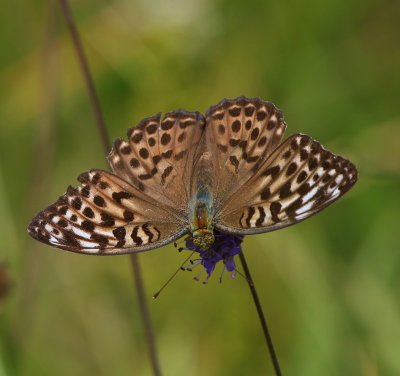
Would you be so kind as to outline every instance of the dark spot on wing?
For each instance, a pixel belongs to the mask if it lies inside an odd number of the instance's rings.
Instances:
[[[106,202],[105,202],[104,198],[98,195],[96,195],[93,200],[96,205],[100,207],[104,207],[106,206]]]
[[[143,139],[143,136],[142,132],[137,132],[132,136],[131,140],[135,143],[137,144],[138,143]]]
[[[149,157],[149,153],[147,149],[146,148],[142,148],[139,150],[139,154],[143,159],[147,159]]]
[[[83,209],[83,213],[86,217],[90,218],[94,218],[95,214],[93,210],[89,207],[85,207],[84,211]]]
[[[130,222],[134,220],[134,215],[131,211],[127,210],[124,210],[123,215],[125,221]]]
[[[121,191],[119,192],[113,192],[112,194],[112,198],[117,202],[120,204],[122,199],[129,199],[133,197],[129,192]]]

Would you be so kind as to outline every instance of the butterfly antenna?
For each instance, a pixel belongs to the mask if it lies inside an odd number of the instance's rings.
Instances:
[[[152,298],[155,299],[157,298],[165,287],[170,283],[180,270],[186,270],[182,268],[189,260],[193,255],[194,254],[194,250],[184,261],[179,267],[168,279],[157,292],[153,294]]]

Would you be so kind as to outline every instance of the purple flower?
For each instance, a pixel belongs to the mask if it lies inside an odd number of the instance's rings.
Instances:
[[[234,256],[241,252],[241,245],[244,236],[240,235],[232,235],[223,233],[217,230],[214,230],[215,243],[206,250],[202,250],[194,245],[192,239],[188,239],[186,242],[186,248],[199,253],[201,262],[207,273],[207,280],[215,268],[215,266],[219,261],[223,262],[225,268],[230,272],[234,271],[236,267],[234,260]]]

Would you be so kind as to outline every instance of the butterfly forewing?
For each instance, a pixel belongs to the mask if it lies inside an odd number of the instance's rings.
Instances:
[[[295,135],[290,137],[274,151],[254,175],[227,201],[218,218],[216,227],[224,231],[239,233],[256,233],[270,231],[298,222],[316,213],[333,202],[350,189],[357,179],[357,172],[353,164],[344,158],[337,156],[326,150],[316,141],[305,135]]]
[[[178,208],[183,212],[187,211],[191,175],[197,148],[202,138],[205,124],[204,118],[199,112],[189,112],[180,110],[166,114],[162,120],[160,114],[143,120],[139,125],[128,130],[128,141],[120,139],[115,142],[108,159],[114,172],[140,190],[149,195],[155,200],[164,205],[174,208]]]
[[[99,170],[93,170],[79,176],[78,180],[83,184],[77,188],[69,187],[66,193],[62,196],[52,205],[37,215],[29,226],[29,232],[36,239],[63,249],[78,252],[98,254],[113,254],[142,251],[162,246],[176,239],[186,232],[182,219],[172,210],[166,211],[150,197],[115,175]]]
[[[259,99],[249,99],[241,97],[231,100],[224,100],[207,111],[206,120],[207,124],[206,133],[206,143],[207,149],[212,156],[213,166],[213,192],[218,202],[223,202],[252,176],[263,162],[279,144],[286,126],[281,112],[270,102],[266,102]]]

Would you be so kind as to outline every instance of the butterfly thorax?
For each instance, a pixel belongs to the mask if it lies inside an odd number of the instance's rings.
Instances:
[[[212,211],[212,196],[207,188],[207,186],[199,182],[198,190],[192,202],[192,210],[190,224],[190,229],[193,240],[193,244],[203,250],[209,249],[214,243],[213,227],[212,220],[213,216]]]
[[[197,195],[197,199],[194,205],[191,222],[191,231],[193,239],[193,244],[198,247],[202,250],[206,250],[210,248],[214,242],[213,227],[212,223],[211,206],[208,200],[203,200],[206,198],[201,193]]]

